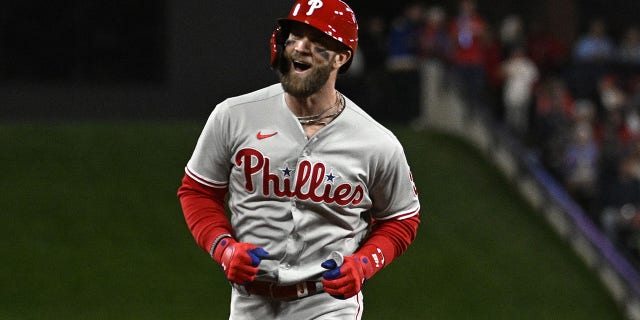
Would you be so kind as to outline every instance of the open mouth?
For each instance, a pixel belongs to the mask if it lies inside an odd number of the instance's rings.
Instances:
[[[293,66],[295,70],[295,71],[302,72],[307,70],[312,67],[311,66],[310,64],[296,60],[293,61]]]

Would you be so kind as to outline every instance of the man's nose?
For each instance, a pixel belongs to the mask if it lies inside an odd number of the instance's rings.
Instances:
[[[294,46],[293,47],[296,51],[301,52],[309,52],[311,47],[311,43],[309,39],[306,37],[301,37],[294,42]]]

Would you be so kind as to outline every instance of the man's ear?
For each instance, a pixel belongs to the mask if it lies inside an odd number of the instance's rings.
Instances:
[[[352,53],[349,49],[344,51],[338,52],[334,58],[334,68],[339,69],[345,64],[352,58]]]

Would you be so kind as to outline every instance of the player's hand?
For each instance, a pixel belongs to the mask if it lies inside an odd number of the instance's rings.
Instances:
[[[364,256],[354,255],[356,256],[346,256],[342,265],[339,265],[335,260],[331,259],[325,261],[320,265],[329,271],[324,271],[322,281],[325,292],[338,299],[347,299],[357,294],[361,290],[363,285],[367,279],[367,275],[372,273],[373,268],[370,261]]]
[[[219,243],[215,249],[213,257],[221,266],[226,277],[231,282],[244,285],[255,280],[261,260],[268,257],[268,253],[262,248],[250,243],[238,242],[231,238],[225,238]]]

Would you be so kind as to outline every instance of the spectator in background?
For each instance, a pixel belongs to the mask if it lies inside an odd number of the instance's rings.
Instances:
[[[619,137],[624,125],[619,112],[614,112],[609,115],[598,123],[596,128],[597,140],[599,145],[600,153],[598,172],[598,202],[597,207],[600,212],[604,212],[608,207],[618,207],[622,204],[617,200],[620,196],[619,181],[621,175],[620,166],[624,152],[624,141]]]
[[[388,85],[391,91],[390,102],[394,107],[392,113],[387,116],[387,119],[398,122],[405,122],[418,116],[419,110],[420,88],[419,61],[419,52],[420,48],[419,39],[424,21],[424,16],[425,8],[421,1],[415,1],[405,6],[401,15],[393,20],[388,35],[388,53],[386,65],[390,77]]]
[[[449,30],[451,38],[454,39],[454,49],[452,59],[452,70],[455,82],[459,87],[460,92],[467,107],[472,112],[479,108],[484,108],[486,83],[485,62],[485,46],[486,34],[488,25],[484,17],[479,14],[476,10],[476,2],[473,0],[460,0],[458,3],[458,13],[451,22]]]
[[[419,53],[420,61],[421,97],[420,102],[420,113],[418,118],[413,124],[418,127],[423,127],[427,125],[428,119],[429,108],[436,108],[442,97],[444,90],[444,78],[451,56],[453,45],[447,29],[447,15],[444,9],[438,6],[427,7],[424,25],[419,36],[419,41],[420,49]]]
[[[611,214],[616,212],[622,206],[630,201],[629,196],[629,192],[633,190],[636,184],[631,177],[628,170],[623,164],[628,153],[629,147],[632,143],[634,134],[634,127],[638,127],[631,118],[627,117],[621,108],[607,110],[598,123],[596,129],[596,137],[601,151],[600,155],[598,172],[599,176],[598,181],[599,185],[598,190],[598,210],[603,213],[601,220],[604,226],[612,223],[611,218]]]
[[[599,114],[607,113],[614,110],[622,110],[626,106],[627,102],[626,93],[618,82],[618,80],[615,74],[605,74],[598,81],[597,93],[599,106]]]
[[[512,50],[521,48],[526,47],[527,37],[525,33],[524,23],[519,15],[514,14],[510,14],[505,17],[502,21],[500,27],[499,34],[499,38],[502,45],[502,56],[507,57],[510,55]]]
[[[424,20],[424,8],[421,2],[416,1],[407,5],[400,16],[393,19],[388,35],[388,54],[386,64],[388,70],[392,72],[397,71],[416,70],[418,65],[420,45],[419,42],[419,36],[423,26]]]
[[[607,32],[607,26],[604,20],[596,17],[589,22],[587,30],[576,40],[573,50],[573,55],[574,61],[571,73],[570,82],[570,86],[577,97],[582,98],[593,98],[597,93],[598,81],[602,75],[608,72],[609,64],[615,56],[616,50],[612,39]]]
[[[609,60],[614,56],[615,50],[614,42],[607,33],[607,26],[604,20],[598,18],[590,21],[587,32],[580,37],[576,42],[574,48],[574,57],[579,62],[604,62]]]
[[[369,69],[379,69],[384,67],[388,52],[387,33],[387,28],[385,20],[382,16],[374,15],[363,19],[363,27],[359,32],[359,41],[358,45],[360,50],[362,50],[365,64]]]
[[[385,92],[388,86],[388,82],[386,78],[386,70],[385,65],[388,52],[387,25],[385,19],[379,15],[375,15],[364,18],[361,24],[363,26],[359,32],[359,36],[358,51],[361,51],[365,66],[363,75],[366,94],[362,97],[364,102],[369,106],[369,111],[374,118],[381,119],[385,118],[389,109]]]
[[[621,62],[630,64],[635,65],[640,65],[640,30],[636,24],[627,28],[619,45],[618,50],[618,56]]]
[[[536,102],[535,115],[541,121],[546,118],[551,116],[556,115],[564,119],[568,119],[573,117],[574,109],[574,99],[565,82],[563,79],[556,77],[547,77],[538,88],[535,93]],[[566,121],[561,122],[566,123]]]
[[[632,141],[640,141],[640,115],[637,110],[626,109],[625,125],[626,125],[628,131],[629,139]]]
[[[561,175],[562,174],[563,182],[569,193],[583,208],[592,219],[596,220],[597,212],[594,205],[597,184],[599,152],[597,144],[594,138],[592,123],[590,119],[585,117],[576,117],[571,128],[570,138],[564,152]]]
[[[574,97],[568,89],[565,81],[560,78],[554,77],[548,77],[539,85],[535,92],[534,127],[534,134],[532,138],[536,145],[541,151],[543,163],[552,173],[557,174],[561,172],[562,154],[568,138],[568,134],[574,113]]]
[[[492,111],[500,120],[502,117],[502,93],[504,81],[502,73],[502,64],[504,59],[503,52],[504,50],[498,36],[490,25],[487,25],[483,40],[484,44],[484,61],[483,66],[485,77],[485,93],[483,99],[483,103],[489,107],[486,109]]]
[[[527,47],[529,55],[537,66],[543,79],[549,76],[554,76],[560,73],[562,68],[568,59],[569,53],[569,47],[559,39],[557,35],[549,31],[547,24],[538,20],[532,20],[529,26],[529,30],[527,36]]]
[[[517,135],[521,138],[525,138],[529,128],[529,116],[532,99],[534,85],[538,79],[539,73],[536,65],[526,54],[526,50],[522,47],[515,47],[511,49],[510,56],[504,61],[501,67],[504,80],[503,96],[504,114],[504,120],[508,127]]]
[[[601,223],[606,235],[618,246],[627,250],[635,251],[636,256],[640,251],[640,243],[637,242],[640,235],[640,213],[637,208],[640,208],[640,141],[635,140],[630,147],[629,152],[623,157],[619,163],[620,169],[617,182],[614,189],[615,195],[607,205],[603,211],[601,219]]]
[[[420,58],[424,60],[438,61],[444,63],[450,62],[453,46],[452,40],[448,32],[446,23],[448,18],[445,10],[439,6],[434,6],[427,8],[424,25],[419,37],[420,51]]]
[[[620,154],[626,149],[631,141],[632,133],[629,128],[627,119],[624,110],[620,109],[613,109],[606,112],[599,122],[596,132],[599,143],[603,148],[609,146],[617,146],[615,152],[615,153]]]
[[[639,185],[632,190],[640,191],[640,140],[636,139],[630,142],[622,159],[621,163],[621,167],[622,173],[624,178],[629,178],[633,180],[634,184]],[[625,192],[626,195],[634,198],[625,198],[624,202],[631,203],[635,203],[640,204],[640,192]]]
[[[627,97],[627,105],[629,109],[640,113],[640,74],[638,74],[633,76],[629,79],[627,88],[628,92]]]

